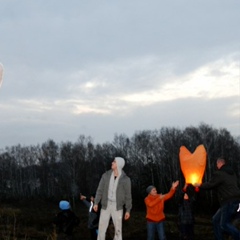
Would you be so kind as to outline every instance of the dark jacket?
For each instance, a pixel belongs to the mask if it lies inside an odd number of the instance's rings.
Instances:
[[[60,211],[54,219],[53,222],[56,226],[57,233],[64,233],[67,235],[72,235],[74,227],[76,227],[79,223],[80,222],[78,217],[69,209],[70,210],[64,210]]]
[[[240,200],[240,189],[238,188],[237,179],[236,175],[233,169],[229,166],[225,164],[218,170],[214,173],[213,178],[208,182],[204,183],[199,187],[202,189],[217,189],[218,193],[218,198],[220,205],[224,205],[225,203],[230,202],[236,200]]]
[[[86,200],[82,200],[84,204],[85,204],[88,209],[89,213],[88,224],[88,228],[91,229],[97,229],[98,227],[99,220],[100,214],[100,206],[97,212],[93,211],[95,210],[91,207],[91,200],[87,198]]]
[[[182,224],[192,224],[194,223],[194,219],[192,203],[191,200],[183,200],[181,204],[179,206],[179,223]]]
[[[179,224],[194,224],[194,217],[193,208],[194,203],[196,200],[196,193],[193,187],[192,186],[188,186],[187,190],[182,190],[182,192],[180,195],[179,203],[178,204],[179,208],[178,217]],[[186,192],[189,198],[188,200],[184,199],[184,195]]]

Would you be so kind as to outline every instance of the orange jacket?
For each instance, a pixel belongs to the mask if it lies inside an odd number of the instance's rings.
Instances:
[[[159,222],[165,220],[164,207],[164,202],[169,199],[174,195],[175,191],[174,187],[173,189],[172,187],[169,192],[165,194],[164,194],[162,198],[160,198],[161,194],[153,195],[149,194],[144,200],[146,207],[147,212],[146,217],[146,219],[155,222]]]

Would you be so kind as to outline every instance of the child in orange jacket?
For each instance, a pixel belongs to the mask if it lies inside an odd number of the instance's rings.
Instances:
[[[176,189],[179,184],[179,181],[177,181],[172,183],[172,186],[169,192],[165,194],[158,194],[156,188],[156,187],[151,185],[147,187],[146,191],[147,191],[148,195],[144,200],[146,207],[147,212],[146,216],[147,222],[147,240],[154,240],[155,234],[156,230],[157,231],[159,240],[165,240],[166,238],[164,228],[165,215],[164,212],[164,202],[172,197],[175,193]]]

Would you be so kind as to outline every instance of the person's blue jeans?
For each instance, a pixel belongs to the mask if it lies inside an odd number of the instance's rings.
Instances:
[[[165,240],[166,238],[164,228],[164,223],[163,221],[158,223],[152,222],[147,222],[147,240],[154,240],[155,238],[155,234],[157,231],[158,236],[158,239],[161,240]]]
[[[234,240],[239,240],[240,238],[240,232],[232,223],[233,217],[237,210],[239,203],[239,201],[234,201],[232,202],[226,203],[226,204],[219,208],[217,212],[215,214],[212,219],[213,223],[214,232],[215,238],[217,240],[224,240],[223,232],[224,234],[224,232],[232,236]]]

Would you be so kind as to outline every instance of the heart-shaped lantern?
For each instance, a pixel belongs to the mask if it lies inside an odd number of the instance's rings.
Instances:
[[[185,146],[181,146],[180,149],[179,156],[181,169],[185,178],[185,183],[194,185],[195,184],[201,184],[202,182],[202,178],[204,174],[206,165],[206,161],[207,153],[204,146],[203,145],[199,145],[192,154]]]

